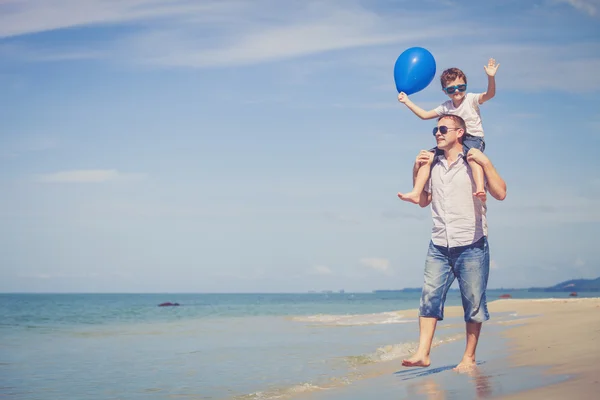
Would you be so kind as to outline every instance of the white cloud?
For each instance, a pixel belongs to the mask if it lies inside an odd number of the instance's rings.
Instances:
[[[365,47],[393,45],[398,49],[417,43],[434,46],[436,60],[455,60],[458,53],[465,69],[483,72],[482,65],[491,54],[502,64],[499,74],[503,89],[542,90],[556,87],[556,76],[570,76],[569,84],[558,89],[574,93],[600,90],[600,60],[597,43],[585,43],[579,38],[567,45],[556,45],[539,24],[480,26],[473,24],[451,33],[445,28],[445,22],[461,12],[460,3],[451,8],[424,7],[418,12],[410,11],[408,5],[380,12],[357,1],[347,0],[288,2],[257,0],[250,2],[235,0],[84,0],[24,1],[10,0],[0,4],[0,38],[82,26],[128,25],[126,32],[110,31],[94,42],[39,45],[22,39],[7,43],[0,48],[0,57],[21,59],[27,61],[58,61],[104,58],[108,60],[154,66],[200,68],[248,65],[297,58],[321,53],[361,48],[361,56],[352,55],[345,60],[324,65],[325,69],[356,66],[373,71],[380,68],[388,73],[390,66],[389,48],[382,48],[381,56],[364,52]],[[553,5],[568,4],[590,15],[598,15],[600,0],[549,0]],[[448,39],[449,33],[456,36],[451,49],[445,50],[437,45],[440,38]],[[381,104],[371,103],[351,106],[379,108]],[[493,45],[488,42],[489,37],[499,38]],[[524,43],[522,37],[529,37]]]
[[[261,279],[262,280],[268,272],[263,268],[256,268],[249,271],[245,270],[243,271],[228,271],[224,270],[218,271],[213,273],[212,276],[216,278],[224,278],[228,280],[232,280],[252,281]]]
[[[391,273],[392,271],[390,265],[390,260],[383,258],[363,258],[359,261],[362,265],[368,268],[385,273]]]
[[[101,51],[88,51],[75,49],[71,51],[67,49],[60,51],[39,51],[31,52],[28,54],[22,54],[21,57],[31,61],[47,62],[58,61],[71,61],[82,60],[101,59],[106,57],[105,53]]]
[[[324,265],[316,265],[311,268],[309,272],[310,274],[319,275],[332,275],[333,271],[328,267]]]
[[[41,182],[52,183],[99,183],[120,180],[129,180],[142,178],[143,174],[126,174],[113,169],[114,170],[75,170],[63,171],[47,174],[38,175],[37,180]]]
[[[0,157],[9,158],[16,158],[25,154],[26,153],[47,151],[57,148],[59,144],[55,137],[48,135],[41,134],[37,135],[33,134],[16,134],[8,133],[0,137]]]
[[[584,260],[578,256],[574,262],[574,266],[579,267],[585,266],[586,264],[585,260]]]
[[[322,214],[325,218],[326,219],[331,221],[340,222],[346,224],[358,225],[361,224],[361,220],[358,218],[354,216],[348,214],[344,214],[332,212],[326,212]]]
[[[600,0],[551,0],[555,3],[565,4],[565,3],[570,5],[576,9],[590,16],[596,16],[600,7]]]
[[[39,272],[25,273],[21,273],[16,276],[27,279],[33,279],[46,280],[50,279],[89,278],[97,278],[101,276],[113,276],[124,277],[129,275],[118,272],[101,274],[96,272],[89,271],[91,272],[72,273],[68,272],[61,272],[45,273]]]
[[[134,27],[125,34],[108,35],[103,41],[89,42],[82,48],[52,49],[56,54],[48,53],[48,48],[23,49],[26,59],[55,60],[94,58],[110,54],[115,58],[166,66],[205,67],[254,64],[269,61],[286,59],[336,50],[403,42],[414,43],[430,38],[448,37],[448,31],[440,24],[445,18],[439,10],[427,16],[432,23],[425,29],[420,28],[422,14],[404,13],[379,13],[365,8],[357,1],[336,1],[278,2],[270,0],[258,0],[251,3],[235,0],[205,1],[135,0],[110,1],[102,0],[55,0],[52,4],[41,0],[19,1],[13,0],[0,7],[0,38],[75,27],[126,24]]]
[[[585,41],[579,40],[566,46],[560,46],[560,52],[555,44],[534,40],[535,34],[522,29],[520,34],[533,38],[530,42],[524,43],[516,39],[509,38],[492,44],[480,44],[463,41],[455,44],[452,50],[442,50],[434,52],[436,59],[445,60],[454,58],[452,53],[457,51],[464,55],[461,61],[461,69],[465,71],[471,82],[477,81],[481,84],[485,83],[485,75],[482,61],[491,55],[501,64],[497,77],[500,82],[497,90],[540,91],[552,88],[566,92],[586,92],[595,91],[600,88],[600,76],[594,72],[600,70],[600,44],[596,41]],[[562,87],[556,87],[556,76],[570,76],[569,84]],[[539,67],[544,64],[544,68]]]
[[[162,18],[182,17],[188,15],[200,16],[205,13],[209,15],[224,8],[228,5],[239,3],[235,1],[231,2],[213,0],[194,1],[150,0],[54,0],[50,2],[45,0],[6,0],[0,4],[0,37],[8,37],[81,26],[104,24],[111,24]]]
[[[345,7],[321,7],[321,13],[300,12],[299,16],[293,17],[296,13],[282,13],[276,22],[269,24],[243,24],[234,31],[223,31],[216,41],[208,42],[198,30],[197,25],[172,27],[146,32],[142,32],[122,43],[121,54],[133,54],[136,59],[149,64],[186,67],[206,67],[248,65],[271,61],[294,58],[337,50],[404,42],[414,42],[429,38],[443,36],[445,31],[435,28],[424,30],[408,28],[400,30],[394,29],[391,19],[379,15],[365,9],[346,5]],[[310,5],[306,8],[310,11]]]
[[[597,197],[593,195],[585,196],[577,195],[578,188],[565,187],[558,191],[555,187],[554,191],[538,190],[534,192],[517,190],[511,192],[511,204],[507,204],[499,208],[494,212],[495,224],[509,226],[523,226],[571,223],[585,223],[600,222],[600,210],[597,205]],[[555,193],[568,193],[557,195]]]

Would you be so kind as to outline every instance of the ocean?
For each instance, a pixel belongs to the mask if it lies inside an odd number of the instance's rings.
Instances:
[[[373,374],[375,366],[393,363],[400,369],[400,360],[416,348],[418,335],[416,319],[405,317],[401,311],[418,307],[420,294],[416,292],[386,292],[379,293],[234,294],[0,294],[0,397],[28,400],[83,399],[260,399],[293,398],[315,391],[345,386]],[[458,323],[438,330],[434,344],[439,346],[462,339],[463,327]],[[548,293],[490,290],[488,300],[497,299],[500,294],[509,293],[515,298],[568,297],[568,293]],[[450,291],[446,305],[461,305],[459,292]],[[157,307],[164,302],[178,302],[179,307]]]

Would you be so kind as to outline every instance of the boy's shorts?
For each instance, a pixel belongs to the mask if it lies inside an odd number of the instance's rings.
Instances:
[[[471,148],[475,148],[484,153],[485,147],[485,142],[483,137],[475,136],[469,134],[465,134],[463,141],[463,150],[465,157]],[[437,155],[444,154],[443,150],[437,148],[437,146],[429,150]]]

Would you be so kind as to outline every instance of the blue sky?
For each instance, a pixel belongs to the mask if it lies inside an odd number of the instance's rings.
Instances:
[[[420,286],[431,226],[430,210],[398,201],[396,193],[411,188],[411,167],[418,150],[433,146],[432,121],[421,121],[397,101],[393,75],[394,60],[408,47],[423,46],[435,56],[438,72],[430,86],[410,98],[428,110],[445,100],[437,79],[442,70],[456,65],[467,73],[470,91],[484,91],[487,81],[483,66],[491,56],[499,61],[496,97],[481,107],[488,154],[509,186],[505,202],[489,201],[488,214],[492,269],[489,287],[525,287],[600,276],[595,248],[600,232],[600,162],[596,152],[600,144],[600,0],[411,1],[139,0],[2,0],[0,10],[0,291],[105,292],[298,292],[313,290],[365,291]]]

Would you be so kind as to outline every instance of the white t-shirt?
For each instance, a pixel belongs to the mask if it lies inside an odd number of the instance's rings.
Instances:
[[[480,137],[484,137],[484,133],[480,116],[479,101],[481,94],[467,93],[462,103],[458,107],[454,107],[452,100],[448,100],[436,108],[435,111],[439,116],[446,114],[457,115],[461,117],[465,121],[468,134]]]
[[[473,195],[475,191],[475,185],[471,170],[464,156],[460,154],[457,159],[449,165],[444,155],[436,155],[437,161],[431,169],[431,175],[425,190],[432,195],[431,208],[433,221],[432,240],[435,245],[447,247],[454,247],[470,245],[487,235],[486,204]]]

